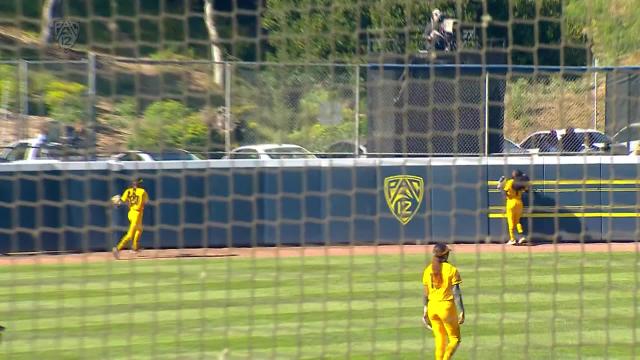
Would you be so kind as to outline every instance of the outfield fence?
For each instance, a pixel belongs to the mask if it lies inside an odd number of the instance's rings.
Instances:
[[[124,209],[112,209],[108,199],[122,190],[133,176],[142,176],[151,200],[145,211],[142,245],[148,248],[248,247],[289,245],[396,244],[450,241],[465,243],[500,242],[506,238],[503,196],[495,188],[496,179],[517,167],[529,174],[533,180],[531,192],[526,197],[525,228],[535,242],[598,242],[635,240],[638,234],[638,160],[633,157],[514,158],[507,160],[491,158],[393,159],[254,161],[218,161],[117,164],[107,162],[12,165],[0,166],[0,241],[2,252],[49,251],[93,251],[110,249],[127,225]],[[412,194],[389,195],[408,187],[416,189]]]

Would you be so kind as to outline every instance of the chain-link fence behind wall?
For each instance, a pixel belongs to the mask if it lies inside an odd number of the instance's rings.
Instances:
[[[371,152],[380,153],[424,155],[436,154],[475,155],[503,153],[548,152],[580,152],[590,146],[595,150],[609,151],[612,139],[604,134],[605,84],[606,73],[593,71],[583,68],[575,69],[492,66],[485,67],[472,65],[459,66],[419,64],[407,65],[386,64],[368,66],[366,87],[368,91],[367,112],[370,124],[368,142]],[[575,135],[564,138],[565,146],[561,146],[562,139],[569,128],[576,128]],[[539,143],[545,141],[554,136],[556,144],[552,147]],[[534,143],[525,141],[532,138]],[[593,143],[599,144],[597,150]]]
[[[35,155],[46,156],[47,152],[34,150],[37,146],[34,140],[39,136],[47,135],[49,142],[57,146],[48,148],[48,154],[52,156],[55,151],[57,157],[74,155],[79,157],[81,152],[83,158],[94,157],[96,124],[95,113],[95,72],[91,70],[93,64],[93,57],[87,60],[71,61],[9,61],[0,63],[0,143],[3,149],[2,161],[33,160]]]
[[[573,137],[581,145],[570,147],[578,153],[594,143],[614,142],[611,138],[621,127],[609,127],[605,137],[605,109],[611,113],[612,103],[606,109],[607,78],[611,72],[582,69],[571,72],[565,69],[507,68],[442,65],[309,65],[228,62],[139,60],[131,61],[102,57],[95,60],[48,62],[5,62],[0,65],[0,140],[4,146],[17,140],[37,137],[44,124],[56,123],[58,127],[49,128],[51,137],[64,136],[68,129],[83,132],[100,155],[109,156],[128,150],[157,151],[161,148],[178,148],[188,150],[206,158],[220,158],[241,146],[268,144],[287,144],[300,146],[316,155],[337,157],[402,155],[415,156],[434,154],[477,155],[526,151],[553,152],[561,150],[557,144],[567,128],[590,129],[591,138]],[[592,150],[608,150],[599,145]],[[298,151],[293,148],[281,151]]]
[[[9,61],[0,63],[0,106],[2,111],[0,119],[3,123],[1,127],[0,139],[4,142],[13,141],[26,137],[34,136],[41,131],[43,125],[55,119],[58,123],[75,127],[92,126],[93,121],[91,117],[93,106],[91,83],[92,81],[89,61]]]
[[[504,89],[497,89],[504,92],[504,142],[522,145],[527,150],[537,150],[541,152],[581,152],[594,143],[600,144],[607,139],[604,135],[605,119],[606,73],[591,71],[567,72],[550,71],[532,73],[512,72],[502,76],[490,74],[490,78],[504,78]],[[564,137],[568,128],[576,129],[577,136]],[[506,144],[502,148],[511,149],[510,145]]]
[[[238,63],[229,65],[230,83],[230,110],[231,142],[232,146],[240,146],[262,144],[288,144],[302,146],[309,151],[317,154],[334,153],[353,154],[361,140],[357,134],[366,134],[366,121],[359,121],[361,95],[358,67],[345,65],[307,65],[303,66],[271,64]],[[245,156],[251,157],[252,150],[247,148]]]

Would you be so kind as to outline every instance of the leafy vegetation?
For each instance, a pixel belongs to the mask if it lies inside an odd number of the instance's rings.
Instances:
[[[45,85],[45,90],[44,101],[48,108],[50,117],[63,123],[70,124],[83,123],[87,121],[87,115],[88,105],[86,101],[86,87],[79,83],[54,80]]]
[[[164,148],[185,148],[190,149],[196,147],[204,147],[207,143],[208,129],[200,117],[190,109],[180,102],[173,100],[156,101],[148,107],[141,118],[138,118],[133,127],[133,132],[129,142],[130,148],[149,150],[158,150]]]
[[[333,6],[334,1],[294,0],[276,0],[267,2],[262,24],[269,32],[272,50],[268,55],[275,61],[343,61],[351,63],[367,62],[368,51],[402,54],[415,53],[424,47],[424,30],[430,20],[432,10],[437,8],[449,17],[473,24],[483,23],[483,3],[472,0],[461,0],[459,8],[456,3],[448,0],[422,1],[378,1],[353,4],[343,1],[339,7]],[[563,21],[573,21],[573,17],[565,17],[561,0],[544,0],[540,1],[524,0],[485,0],[488,13],[493,22],[488,22],[487,37],[508,39],[511,31],[513,44],[520,48],[511,52],[511,59],[513,64],[534,64],[537,57],[537,64],[558,65],[562,62],[571,65],[587,65],[587,37],[580,31],[576,31],[576,24],[567,24],[568,31],[562,32]],[[508,29],[495,22],[511,21]],[[566,56],[561,60],[562,48]],[[513,18],[509,18],[510,5]],[[551,45],[542,49],[539,45]]]
[[[262,12],[255,1],[239,0],[239,8],[254,10],[260,16],[235,18],[236,9],[226,2],[215,2],[216,23],[226,59],[255,60],[271,60],[279,62],[333,62],[357,64],[366,63],[369,50],[412,54],[422,47],[424,27],[428,24],[431,10],[437,8],[449,16],[478,24],[482,22],[483,3],[473,0],[463,0],[458,4],[449,0],[415,1],[394,0],[356,2],[328,0],[268,0]],[[585,65],[589,58],[584,50],[588,45],[603,65],[623,64],[634,60],[640,46],[640,38],[628,35],[640,33],[640,13],[633,8],[634,3],[626,0],[486,0],[486,9],[492,20],[486,30],[489,37],[510,37],[517,48],[511,59],[514,64],[552,64]],[[336,79],[330,79],[310,68],[268,67],[234,75],[232,109],[234,128],[234,144],[261,142],[292,142],[320,151],[333,140],[352,139],[355,132],[353,95],[344,92]],[[211,57],[206,25],[198,17],[179,19],[184,13],[204,14],[204,0],[173,0],[166,3],[163,10],[177,17],[159,19],[160,8],[152,2],[142,2],[138,8],[122,1],[114,9],[106,3],[94,5],[93,14],[107,18],[115,16],[132,17],[147,15],[139,25],[142,43],[137,44],[137,54],[160,60],[187,60]],[[151,104],[140,117],[134,98],[127,98],[113,104],[113,111],[104,120],[115,128],[131,130],[130,146],[136,147],[165,145],[181,147],[202,146],[220,141],[220,131],[211,131],[202,113],[164,101]],[[41,114],[68,124],[87,122],[86,86],[34,70],[29,77],[29,99],[43,104]],[[585,91],[566,84],[557,86],[563,93],[523,80],[511,83],[506,115],[525,130],[538,127],[541,112],[555,107],[553,97],[573,96],[578,100]],[[15,66],[0,64],[0,101],[3,107],[17,110],[19,87]],[[9,2],[0,6],[0,16],[7,18],[40,18],[42,3],[26,1],[21,7]],[[241,35],[248,38],[266,31],[266,42],[241,44],[234,37]],[[118,79],[117,95],[134,94],[132,81]],[[80,18],[89,16],[90,12],[64,8],[59,16],[71,15]],[[179,83],[176,87],[209,86],[195,76],[186,83]],[[96,46],[108,46],[119,38],[96,38]],[[83,26],[78,43],[93,46]],[[37,21],[21,31],[37,37]],[[127,34],[130,30],[125,22],[117,22],[121,34]],[[366,120],[360,123],[361,135],[366,135]],[[325,121],[327,108],[335,121]],[[185,45],[187,38],[199,41]],[[509,27],[502,27],[499,22],[509,22]]]
[[[114,108],[111,113],[107,115],[105,119],[108,125],[118,130],[123,131],[129,129],[130,125],[135,123],[135,120],[137,116],[137,107],[135,98],[131,97],[127,97],[115,103]]]
[[[149,57],[154,60],[192,60],[196,58],[194,50],[190,48],[185,49],[181,49],[177,46],[169,46],[166,48],[158,51],[150,55]]]
[[[549,77],[531,78],[520,78],[509,80],[505,97],[505,112],[504,133],[507,138],[519,142],[534,131],[565,128],[571,126],[577,128],[597,128],[604,131],[604,111],[594,114],[593,95],[593,77],[589,75],[577,76],[569,79],[559,75]],[[602,109],[603,91],[601,91],[598,107]],[[600,87],[604,79],[600,78]]]
[[[19,90],[17,76],[17,66],[13,65],[0,65],[0,107],[10,110],[16,111]]]
[[[353,140],[355,136],[354,90],[355,82],[353,68],[341,69],[334,69],[324,66],[301,68],[289,66],[269,68],[265,71],[253,71],[243,77],[241,72],[237,77],[232,102],[234,106],[232,111],[240,126],[236,138],[239,144],[254,143],[293,143],[301,145],[313,151],[324,151],[328,145],[341,140]],[[332,69],[335,73],[329,75]]]
[[[204,112],[195,112],[180,102],[172,100],[157,101],[148,106],[140,117],[134,97],[127,97],[116,103],[113,110],[106,118],[106,123],[111,127],[126,133],[128,137],[128,145],[131,149],[151,151],[155,151],[165,148],[180,148],[198,152],[206,151],[208,146],[214,141],[221,137],[219,129],[209,129],[204,119],[208,114]],[[207,141],[210,136],[211,141]]]
[[[640,13],[637,8],[637,2],[625,0],[567,0],[565,10],[566,19],[572,32],[589,38],[592,42],[592,49],[596,57],[605,65],[614,65],[624,63],[625,58],[631,55],[637,54],[640,48],[640,37],[633,35],[640,33]]]
[[[358,2],[327,0],[270,0],[266,2],[264,12],[260,12],[259,2],[251,0],[239,0],[238,7],[262,15],[258,17],[239,16],[237,10],[227,2],[215,2],[216,22],[226,53],[232,57],[250,61],[267,57],[283,61],[300,60],[357,62],[365,57],[369,39],[390,39],[401,50],[409,52],[418,48],[432,8],[439,8],[444,13],[466,21],[477,23],[482,22],[483,2],[472,0],[453,2],[449,0],[411,1],[402,0]],[[513,31],[513,40],[519,46],[537,38],[539,44],[552,44],[560,46],[563,39],[568,49],[584,46],[586,40],[591,41],[595,56],[608,64],[613,64],[637,51],[639,39],[628,34],[636,34],[640,29],[640,16],[633,1],[623,0],[485,0],[487,12],[495,22],[510,21],[510,29],[491,24],[487,27],[488,36],[507,36],[509,31]],[[160,9],[155,2],[142,2],[138,8],[119,1],[115,14],[108,2],[94,4],[93,14],[105,17],[151,15],[139,24],[144,43],[139,45],[139,52],[163,59],[185,57],[209,57],[208,47],[189,43],[189,50],[176,50],[174,46],[188,39],[208,40],[206,25],[197,18],[184,18],[185,11],[204,14],[204,0],[171,0],[164,7],[165,12],[178,18],[157,19]],[[39,19],[43,13],[42,2],[28,1],[19,6],[10,1],[0,6],[0,16],[7,19],[21,17]],[[268,32],[268,47],[246,46],[233,40],[238,35],[259,34],[259,25]],[[73,16],[82,18],[90,15],[84,8],[69,7],[66,11],[61,8],[55,17]],[[37,37],[37,26],[25,20],[23,32]],[[96,39],[96,45],[101,46],[119,40],[115,38]],[[131,31],[127,22],[117,22],[122,34]],[[528,61],[531,54],[521,54],[519,49],[514,56],[521,61]],[[91,42],[83,31],[80,42]],[[150,50],[149,42],[163,44]],[[537,56],[546,57],[544,50]],[[549,61],[558,56],[548,56]],[[160,39],[159,27],[164,38]],[[566,33],[562,33],[563,24]]]
[[[276,0],[268,2],[263,18],[262,25],[269,31],[272,50],[268,55],[275,61],[342,61],[350,63],[359,63],[366,62],[367,50],[398,52],[415,52],[422,47],[424,28],[429,21],[431,9],[426,1],[382,1],[361,3],[341,2],[339,6],[335,6],[335,1],[327,0],[318,2],[311,0]],[[455,4],[445,0],[437,0],[431,5],[449,13],[455,13]],[[466,0],[465,8],[473,9],[472,1]]]
[[[28,85],[28,95],[30,103],[29,109],[30,113],[47,116],[64,124],[71,125],[84,124],[87,120],[88,105],[86,95],[87,89],[85,85],[76,82],[63,80],[47,72],[39,70],[29,71],[29,79],[24,83]],[[0,65],[0,108],[16,113],[20,111],[18,102],[22,91],[19,77],[18,64],[13,65]]]

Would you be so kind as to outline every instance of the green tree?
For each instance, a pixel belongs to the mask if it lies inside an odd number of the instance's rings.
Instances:
[[[297,114],[299,121],[299,126],[297,130],[287,135],[287,141],[303,145],[309,150],[318,152],[325,151],[328,146],[337,141],[351,141],[355,139],[355,129],[354,111],[347,99],[341,99],[335,91],[332,91],[322,88],[310,90],[300,101]],[[320,122],[321,117],[325,117],[328,123],[324,123]],[[338,113],[332,112],[337,108]]]
[[[288,135],[288,141],[297,144],[303,144],[306,149],[315,152],[325,152],[330,145],[340,141],[354,142],[356,130],[353,115],[350,118],[344,118],[341,123],[334,125],[325,125],[317,123],[301,129]],[[366,120],[361,118],[359,122],[360,128],[360,133],[366,132]],[[346,109],[343,114],[350,115],[354,113]]]
[[[412,1],[408,0],[392,1],[374,1],[368,10],[371,20],[368,31],[376,35],[381,34],[382,41],[378,43],[374,50],[415,54],[419,50],[424,48],[424,37],[426,28],[431,20],[431,14],[434,9],[438,9],[447,17],[469,22],[478,22],[480,17],[478,13],[478,4],[472,0],[463,0],[459,2],[461,13],[458,13],[456,2],[446,0],[424,1]]]
[[[54,80],[45,85],[45,90],[44,101],[48,110],[48,115],[54,119],[67,124],[83,123],[87,121],[87,104],[85,100],[86,87],[79,83]]]
[[[174,123],[180,123],[191,114],[188,108],[181,103],[174,100],[166,100],[162,101],[157,101],[151,104],[144,112],[143,116],[134,126],[130,146],[140,149],[149,150],[157,150],[175,145],[167,129]]]
[[[17,112],[17,101],[19,91],[17,77],[17,66],[13,65],[0,65],[0,108],[15,112]]]
[[[239,142],[243,144],[266,143],[294,143],[314,151],[324,151],[328,145],[341,140],[353,141],[356,135],[354,104],[354,94],[349,90],[354,85],[353,72],[340,75],[336,74],[330,75],[326,74],[327,67],[308,68],[306,73],[293,67],[277,67],[258,74],[256,79],[250,82],[243,82],[237,86],[232,103],[235,104],[233,112],[241,124]],[[359,123],[363,128],[364,120]]]
[[[296,67],[288,66],[284,67],[274,66],[263,70],[259,70],[252,67],[248,71],[238,70],[234,78],[236,82],[233,86],[232,112],[239,124],[238,139],[241,143],[257,143],[272,142],[281,143],[286,140],[286,134],[297,129],[298,125],[295,114],[297,105],[301,96],[306,92],[306,88],[311,84],[311,75]]]
[[[208,134],[208,128],[199,115],[195,113],[183,104],[174,100],[156,101],[148,107],[144,112],[143,116],[137,121],[133,127],[133,133],[129,142],[129,146],[136,149],[154,151],[169,148],[201,149],[207,144]]]
[[[209,130],[198,114],[192,113],[182,121],[178,121],[171,124],[166,127],[167,134],[170,139],[170,143],[172,147],[193,150],[202,150],[206,148],[208,139],[208,134]]]
[[[28,83],[29,81],[29,94],[30,98],[42,98],[46,92],[51,83],[60,80],[50,72],[46,71],[35,71],[29,70]]]
[[[452,1],[448,0],[418,1],[406,0],[383,0],[367,2],[341,2],[336,6],[335,1],[295,0],[268,0],[262,24],[269,32],[269,43],[273,49],[271,57],[277,61],[341,61],[353,63],[366,62],[367,51],[413,54],[424,47],[424,31],[430,20],[432,10],[437,8],[449,18],[455,18],[467,24],[477,24],[483,21],[483,3],[473,0]],[[508,39],[510,32],[513,44],[521,48],[512,51],[512,61],[516,64],[533,64],[535,58],[540,65],[584,65],[587,60],[586,39],[577,28],[574,18],[566,18],[562,0],[485,0],[487,10],[492,21],[487,28],[487,37]],[[569,6],[578,7],[573,13],[584,17],[587,0],[569,0]],[[600,11],[601,16],[607,16],[608,11]],[[508,22],[508,26],[504,26],[499,22]],[[563,34],[563,21],[567,26]],[[592,0],[602,3],[609,0]],[[563,60],[561,48],[565,50]]]
[[[637,2],[625,0],[567,0],[565,13],[571,32],[576,36],[583,36],[591,39],[593,54],[605,65],[619,65],[630,55],[637,54],[640,47],[640,37],[631,34],[640,34],[640,12],[637,8]]]
[[[269,43],[274,49],[270,57],[277,61],[310,61],[326,60],[352,62],[356,59],[357,54],[361,53],[358,48],[359,41],[358,37],[364,21],[362,12],[367,6],[350,1],[343,1],[337,7],[332,0],[311,1],[307,0],[269,0],[262,19],[262,24],[269,33]]]
[[[338,61],[352,63],[360,63],[365,61],[365,57],[370,46],[376,51],[415,52],[422,47],[424,30],[430,18],[431,9],[437,7],[455,17],[456,5],[446,0],[437,0],[433,2],[403,0],[393,1],[358,2],[344,1],[337,6],[335,1],[329,0],[316,1],[312,0],[274,0],[267,2],[267,7],[263,19],[263,25],[269,32],[269,42],[273,49],[271,56],[276,61]],[[467,9],[472,0],[466,0],[462,8]]]
[[[131,128],[136,121],[137,113],[137,107],[135,98],[131,97],[126,97],[114,104],[113,110],[106,118],[107,124],[116,129],[121,131],[125,131]]]

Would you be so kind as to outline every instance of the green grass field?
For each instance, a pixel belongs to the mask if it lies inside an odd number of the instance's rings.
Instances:
[[[0,274],[0,299],[1,323],[7,327],[0,349],[4,359],[178,359],[216,358],[226,348],[227,358],[276,359],[348,358],[353,359],[416,359],[433,357],[433,338],[421,325],[421,272],[427,259],[423,256],[381,256],[281,258],[258,259],[234,257],[224,258],[126,261],[79,264],[4,266]],[[454,254],[451,261],[458,266],[463,277],[463,292],[468,314],[457,359],[603,359],[630,359],[640,356],[639,255],[632,253],[593,254],[484,254]]]

